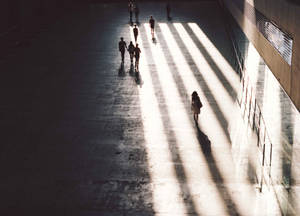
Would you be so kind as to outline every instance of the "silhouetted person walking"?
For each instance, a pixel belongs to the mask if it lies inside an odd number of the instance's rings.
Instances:
[[[138,44],[136,44],[136,46],[134,50],[135,60],[135,67],[136,71],[139,71],[139,62],[141,50],[140,49],[138,46]]]
[[[124,57],[125,51],[127,48],[126,42],[123,40],[123,37],[121,37],[119,43],[119,50],[121,53],[122,62],[124,62]]]
[[[192,100],[191,109],[193,112],[193,116],[196,123],[198,123],[198,115],[200,114],[200,110],[203,105],[202,104],[200,98],[195,90],[192,94]]]
[[[131,40],[130,43],[128,47],[128,51],[130,56],[131,65],[133,62],[134,55],[135,47],[132,42]]]
[[[138,5],[136,3],[135,5],[134,11],[135,15],[136,23],[140,22],[139,21],[138,17],[139,19],[139,11],[140,13]]]
[[[130,23],[132,23],[132,14],[134,9],[134,5],[132,1],[129,1],[128,6],[129,13],[130,15]]]
[[[138,30],[137,25],[134,25],[133,31],[135,40],[135,44],[137,42],[138,32]]]
[[[171,5],[170,7],[169,1],[166,5],[167,19],[170,20],[171,19],[170,15],[171,9]]]
[[[150,18],[149,22],[151,30],[152,39],[154,39],[154,33],[155,21],[151,15]]]

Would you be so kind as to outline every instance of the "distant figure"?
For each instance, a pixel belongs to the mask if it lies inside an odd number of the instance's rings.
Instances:
[[[133,59],[134,55],[135,47],[132,42],[131,40],[130,43],[128,47],[128,50],[130,57],[131,64],[133,64]]]
[[[152,40],[154,37],[154,33],[155,21],[151,15],[150,18],[149,22],[151,30]]]
[[[139,47],[138,48],[138,44],[136,44],[136,46],[134,50],[135,60],[135,67],[136,71],[139,71],[139,60],[141,51]]]
[[[138,20],[139,16],[139,8],[137,4],[136,3],[134,10],[136,22],[137,23],[139,22],[139,18]]]
[[[133,31],[135,40],[135,44],[137,42],[138,32],[138,30],[137,25],[134,25]]]
[[[199,97],[196,91],[195,90],[192,94],[192,100],[191,109],[193,112],[193,116],[196,123],[198,123],[198,115],[200,114],[200,110],[202,106],[203,106]]]
[[[171,5],[170,7],[169,1],[166,5],[167,17],[168,20],[171,20],[170,14],[171,10]]]
[[[123,37],[121,37],[119,43],[119,50],[121,53],[122,62],[124,62],[124,57],[125,51],[127,48],[126,42],[123,40]]]
[[[132,23],[132,14],[134,9],[134,5],[132,1],[130,0],[128,4],[128,8],[130,16],[130,23]]]

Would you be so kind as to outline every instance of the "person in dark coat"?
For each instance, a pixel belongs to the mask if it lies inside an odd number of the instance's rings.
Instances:
[[[135,60],[135,67],[136,71],[139,71],[139,62],[141,50],[140,49],[138,46],[138,44],[136,44],[136,46],[134,50]]]
[[[139,18],[138,20],[139,16],[139,11],[140,13],[138,5],[136,3],[134,10],[135,15],[136,23],[139,23]]]
[[[155,21],[153,17],[151,16],[150,15],[149,26],[150,24],[152,38],[154,38],[154,33]]]
[[[191,96],[192,96],[192,100],[191,109],[193,111],[193,115],[194,119],[196,122],[197,124],[198,120],[198,115],[200,114],[200,110],[202,106],[202,104],[200,98],[197,93],[198,92],[194,91]]]
[[[131,64],[133,63],[134,52],[135,48],[134,44],[133,44],[131,40],[130,43],[128,47],[128,51],[130,56]]]
[[[121,37],[119,43],[119,50],[121,53],[122,62],[124,62],[124,57],[125,51],[127,48],[126,42],[123,40],[123,37]]]
[[[128,6],[128,8],[130,16],[130,23],[132,23],[132,14],[134,10],[134,5],[132,1],[129,1]]]
[[[138,30],[137,25],[134,25],[133,31],[135,40],[135,44],[137,42],[138,32]]]
[[[166,5],[167,17],[168,20],[171,20],[170,14],[171,10],[171,7],[169,1]]]

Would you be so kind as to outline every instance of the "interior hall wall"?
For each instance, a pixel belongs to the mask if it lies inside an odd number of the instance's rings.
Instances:
[[[224,0],[225,5],[231,13],[249,39],[263,58],[275,76],[289,96],[299,111],[300,109],[300,35],[300,5],[287,0]],[[254,8],[266,17],[280,29],[287,34],[293,39],[292,57],[291,66],[286,62],[279,53],[265,37],[260,32],[255,24],[255,14],[252,16],[246,16],[247,5]],[[245,5],[244,11],[239,8],[236,3],[237,1]]]

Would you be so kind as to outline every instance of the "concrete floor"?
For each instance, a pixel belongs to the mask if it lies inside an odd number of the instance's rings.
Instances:
[[[25,44],[1,62],[2,73],[1,86],[1,116],[4,130],[0,154],[1,185],[0,202],[5,215],[131,215],[143,216],[152,215],[280,215],[278,208],[264,209],[263,195],[256,190],[258,181],[254,171],[257,166],[256,146],[235,144],[241,140],[251,138],[251,134],[242,120],[240,110],[236,103],[240,86],[239,78],[232,68],[232,50],[224,28],[221,13],[216,4],[207,2],[178,3],[172,6],[172,22],[166,20],[164,3],[140,3],[139,43],[141,48],[140,74],[131,71],[128,53],[123,68],[117,46],[120,36],[124,37],[127,44],[132,38],[132,30],[129,24],[126,4],[119,3],[90,5],[63,19]],[[193,90],[197,90],[204,105],[201,111],[198,128],[194,123],[190,109],[190,96]],[[156,20],[156,42],[151,40],[148,24],[149,15],[153,15]]]

